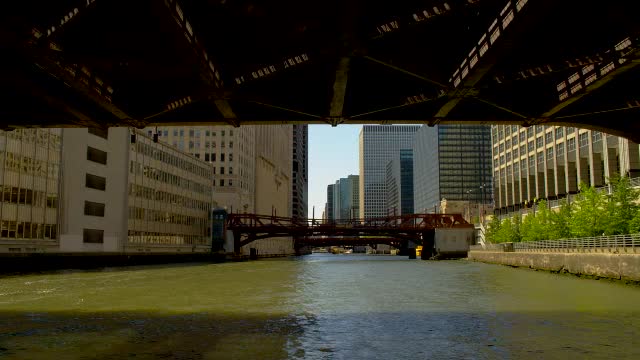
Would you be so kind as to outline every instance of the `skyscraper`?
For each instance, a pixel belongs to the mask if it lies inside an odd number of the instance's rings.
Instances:
[[[387,164],[386,183],[386,196],[387,210],[389,215],[402,215],[414,213],[413,156],[413,150],[409,149],[401,149],[397,155]]]
[[[334,213],[334,191],[335,185],[331,184],[327,186],[327,200],[325,213],[326,217],[326,220],[331,221],[335,220]]]
[[[333,192],[333,210],[334,212],[333,219],[342,219],[359,218],[359,175],[350,175],[346,178],[341,178],[334,183]]]
[[[443,198],[450,200],[467,201],[478,204],[491,202],[491,191],[482,191],[483,183],[488,190],[491,179],[491,167],[490,154],[491,150],[490,131],[489,126],[467,125],[438,125],[434,127],[423,126],[416,134],[414,145],[414,160],[415,212],[420,213],[426,212],[438,206]]]
[[[293,125],[293,164],[291,207],[293,217],[304,218],[308,217],[307,199],[308,197],[308,125]]]
[[[421,128],[417,125],[406,126],[400,125],[364,125],[360,133],[359,145],[360,165],[360,184],[359,188],[360,194],[360,213],[366,218],[387,216],[386,193],[386,168],[389,161],[403,149],[412,149],[414,133]]]

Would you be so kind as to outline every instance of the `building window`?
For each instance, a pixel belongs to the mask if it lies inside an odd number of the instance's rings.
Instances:
[[[542,165],[544,162],[544,155],[542,151],[537,153],[537,161],[539,165]]]
[[[233,161],[233,155],[234,154],[230,153],[228,155],[228,161],[231,162]]]
[[[189,135],[190,137],[194,137],[194,130],[192,129],[189,130]]]
[[[87,147],[87,160],[91,161],[105,165],[107,164],[107,153],[101,150],[96,149],[92,147]]]
[[[223,153],[221,154],[220,155],[220,161],[223,162],[225,161],[225,154]]]
[[[201,133],[199,129],[196,129],[195,132],[195,137],[200,137]]]
[[[175,129],[173,131],[173,136],[178,136],[178,131],[179,130]]]
[[[554,154],[553,148],[552,147],[547,149],[547,160],[553,160]]]
[[[576,146],[575,145],[575,138],[571,138],[567,140],[568,146],[567,144],[568,151],[575,151]]]
[[[548,144],[552,142],[553,142],[553,133],[551,132],[549,132],[545,134],[546,139],[545,139],[547,144]]]
[[[224,187],[224,179],[220,179],[219,182],[219,186]]]
[[[210,158],[212,162],[215,162],[216,160],[216,154],[214,153],[209,154],[211,155]]]
[[[210,131],[208,130],[205,131],[205,136],[208,137],[210,136]]]
[[[228,169],[228,174],[231,175],[233,174],[233,169],[234,168],[230,167]]]
[[[537,137],[536,142],[536,147],[538,148],[542,148],[544,146],[543,137],[541,136],[539,137]]]
[[[106,188],[106,178],[86,173],[86,179],[85,184],[87,188],[90,188],[104,191]]]
[[[83,229],[83,242],[86,243],[103,243],[104,241],[104,230],[92,229]]]
[[[556,135],[556,137],[557,139],[563,137],[564,129],[563,127],[557,127],[555,131]]]
[[[88,201],[85,201],[84,208],[84,214],[86,215],[93,216],[104,217],[105,205],[105,204]]]
[[[233,141],[230,141],[229,144],[229,148],[233,148]]]
[[[588,133],[584,132],[586,133],[583,133],[579,134],[579,143],[580,147],[583,147],[588,146]]]
[[[223,129],[221,132],[221,136],[225,136],[225,132]]]
[[[206,161],[210,161],[210,157],[209,153],[205,153],[205,157],[204,160]]]
[[[88,128],[88,131],[89,133],[105,139],[108,139],[108,129],[94,128]]]
[[[225,171],[224,173],[224,167],[220,167],[220,174],[223,175],[224,175]]]
[[[189,141],[189,149],[193,149],[194,147],[194,143],[193,141]]]
[[[562,158],[564,154],[564,143],[558,143],[556,147],[556,151],[557,157]]]

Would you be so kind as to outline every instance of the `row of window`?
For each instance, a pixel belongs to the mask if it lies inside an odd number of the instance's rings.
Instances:
[[[0,185],[1,199],[4,202],[25,205],[30,205],[34,207],[43,207],[46,205],[47,208],[57,208],[58,202],[58,198],[57,194],[47,194],[42,191],[37,191],[29,189],[23,189],[16,187],[5,185],[4,186]]]
[[[192,191],[207,195],[211,194],[210,184],[204,185],[196,182],[167,172],[150,166],[144,166],[138,162],[130,161],[130,173],[138,175],[141,174],[150,179],[163,182],[167,184],[177,186]],[[210,178],[212,174],[209,168],[208,171],[207,178]]]
[[[59,165],[54,163],[47,162],[46,160],[40,160],[24,155],[25,156],[6,151],[6,159],[4,169],[25,174],[27,174],[43,178],[49,177],[50,178],[57,178],[59,171]],[[0,153],[0,163],[3,159],[3,157]]]
[[[134,143],[136,144],[132,144],[132,148],[138,153],[178,168],[198,175],[207,178],[211,175],[207,166],[203,166],[193,163],[197,160],[192,160],[185,156],[184,157],[175,155],[159,149],[153,146],[139,142]]]
[[[169,245],[208,245],[210,237],[210,230],[208,227],[206,236],[196,235],[187,235],[171,233],[140,231],[128,230],[128,244],[142,244]]]
[[[50,129],[15,129],[17,130],[4,132],[5,136],[10,139],[14,139],[22,142],[23,143],[35,143],[40,146],[45,147],[52,149],[59,150],[61,143],[61,136],[55,133]]]
[[[515,159],[522,155],[527,154],[523,145],[519,150],[515,149],[511,152],[507,152],[506,154],[499,157],[494,157],[494,168],[510,162],[512,158]],[[588,147],[588,133],[579,134],[579,147]],[[575,151],[576,147],[576,138],[571,138],[567,140],[567,152]],[[564,142],[562,142],[555,145],[558,158],[562,158],[564,155],[564,149],[565,147]],[[592,141],[595,143],[601,140],[601,133],[592,132]],[[551,160],[554,152],[553,147],[551,147],[546,149],[548,159]],[[532,143],[531,141],[529,144],[529,150],[534,150]],[[536,148],[541,148],[544,146],[539,146]],[[498,164],[498,158],[499,159],[499,166]]]
[[[57,239],[57,224],[47,224],[31,222],[26,222],[6,220],[2,220],[0,223],[0,238],[21,239],[29,240],[32,239],[53,240]]]
[[[201,147],[201,143],[198,141],[188,141],[188,150],[198,149],[202,148]],[[185,150],[184,140],[174,140],[172,144],[175,147],[181,150]],[[214,149],[218,146],[216,142],[205,141],[205,149]],[[225,148],[228,143],[228,148],[233,148],[233,141],[225,142],[224,141],[220,142],[220,148]]]
[[[168,192],[157,190],[153,188],[134,184],[129,184],[129,195],[138,197],[150,200],[154,200],[163,202],[177,206],[206,211],[210,210],[210,203],[189,198],[184,196]]]
[[[129,219],[141,220],[159,222],[171,224],[194,226],[204,226],[208,224],[208,219],[170,212],[151,209],[147,209],[138,207],[130,206],[129,209]]]
[[[189,129],[187,133],[191,137],[200,137],[204,133],[205,137],[213,136],[217,136],[216,131],[212,131],[208,130],[202,131],[199,129]],[[173,129],[173,136],[185,136],[185,129]],[[166,137],[169,136],[169,130],[158,130],[158,136],[162,136]],[[148,129],[147,134],[151,138],[153,135],[153,131]],[[222,136],[226,136],[226,131],[221,129],[220,134]],[[229,136],[233,136],[233,130],[229,129]]]

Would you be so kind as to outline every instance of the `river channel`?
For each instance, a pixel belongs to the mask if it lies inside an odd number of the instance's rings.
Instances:
[[[640,359],[640,287],[466,261],[424,261],[395,256],[377,256],[315,254],[304,257],[217,264],[198,264],[111,268],[94,271],[71,271],[0,278],[0,359],[11,359],[343,359]]]

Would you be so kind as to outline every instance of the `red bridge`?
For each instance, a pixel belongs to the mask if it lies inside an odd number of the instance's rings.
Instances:
[[[230,214],[227,221],[227,230],[232,230],[234,237],[234,253],[239,254],[240,248],[257,240],[274,237],[294,237],[296,252],[305,247],[343,246],[388,244],[400,249],[406,249],[409,241],[426,249],[425,255],[431,255],[430,251],[433,247],[435,230],[439,228],[463,228],[472,229],[473,225],[468,223],[460,214],[414,214],[366,219],[354,219],[334,220],[327,222],[317,219],[299,219],[284,217],[250,214]]]

